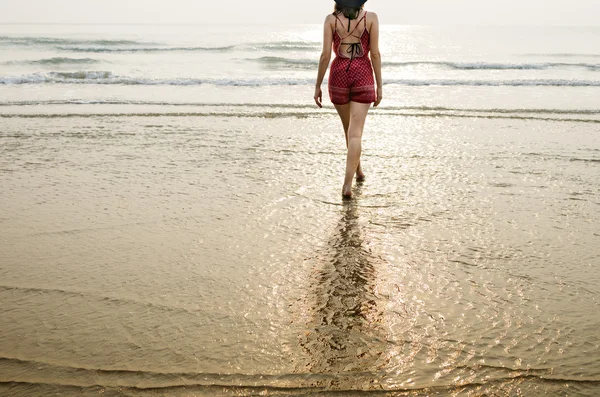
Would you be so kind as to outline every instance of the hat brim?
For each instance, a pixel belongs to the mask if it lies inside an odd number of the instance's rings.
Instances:
[[[357,8],[361,7],[367,0],[335,0],[335,2],[339,5],[344,7]]]

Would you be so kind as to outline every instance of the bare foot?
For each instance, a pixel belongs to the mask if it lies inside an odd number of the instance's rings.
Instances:
[[[352,198],[352,196],[351,185],[344,185],[342,189],[342,195],[344,199],[348,199]]]
[[[363,182],[365,179],[365,175],[360,165],[360,163],[356,172],[356,181],[359,182]]]

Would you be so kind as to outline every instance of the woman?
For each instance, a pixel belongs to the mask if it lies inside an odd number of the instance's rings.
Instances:
[[[352,194],[352,181],[355,174],[358,182],[365,178],[360,163],[362,134],[367,114],[371,104],[378,106],[382,98],[381,58],[379,50],[379,22],[376,14],[362,9],[366,0],[335,0],[336,4],[333,14],[328,15],[325,20],[323,49],[320,59],[314,98],[317,105],[322,108],[322,94],[321,85],[331,57],[332,46],[336,56],[331,66],[328,84],[330,98],[340,116],[344,129],[347,147],[346,171],[342,192],[343,198],[350,198]],[[376,91],[374,85],[373,72],[377,85]]]

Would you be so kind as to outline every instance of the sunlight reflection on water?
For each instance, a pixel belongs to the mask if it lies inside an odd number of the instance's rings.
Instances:
[[[208,393],[207,385],[223,385],[223,393],[249,393],[257,386],[276,396],[281,387],[300,395],[313,392],[395,390],[410,395],[446,394],[455,395],[559,393],[567,387],[584,396],[598,389],[598,273],[593,271],[598,261],[598,139],[585,125],[539,121],[371,116],[365,133],[363,163],[368,180],[355,189],[355,199],[346,203],[338,197],[344,165],[343,141],[336,117],[278,118],[160,117],[39,119],[3,119],[1,175],[3,189],[1,295],[4,326],[1,332],[2,382],[30,382],[29,369],[39,367],[36,383],[57,380],[62,385],[81,384],[89,394],[98,383],[112,393],[118,384],[133,395],[153,395],[139,387],[163,388],[173,395]],[[96,384],[88,380],[98,372]]]

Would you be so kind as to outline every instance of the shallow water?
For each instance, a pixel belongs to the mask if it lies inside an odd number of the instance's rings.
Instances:
[[[370,116],[364,138],[362,163],[368,177],[348,203],[340,199],[345,150],[337,117],[330,112],[298,114],[304,111],[285,107],[279,115],[243,117],[236,107],[217,115],[171,116],[4,117],[0,119],[0,319],[0,394],[8,396],[71,395],[147,396],[310,395],[557,395],[596,396],[600,391],[600,272],[600,229],[600,139],[598,123],[442,114],[386,115],[383,110]]]
[[[1,25],[0,34],[0,396],[244,396],[248,395],[517,396],[597,396],[600,392],[599,238],[600,134],[598,28],[480,28],[382,26],[384,101],[369,117],[364,138],[362,163],[368,177],[348,203],[340,199],[345,151],[338,118],[330,105],[318,110],[311,104],[321,26],[245,26]]]

